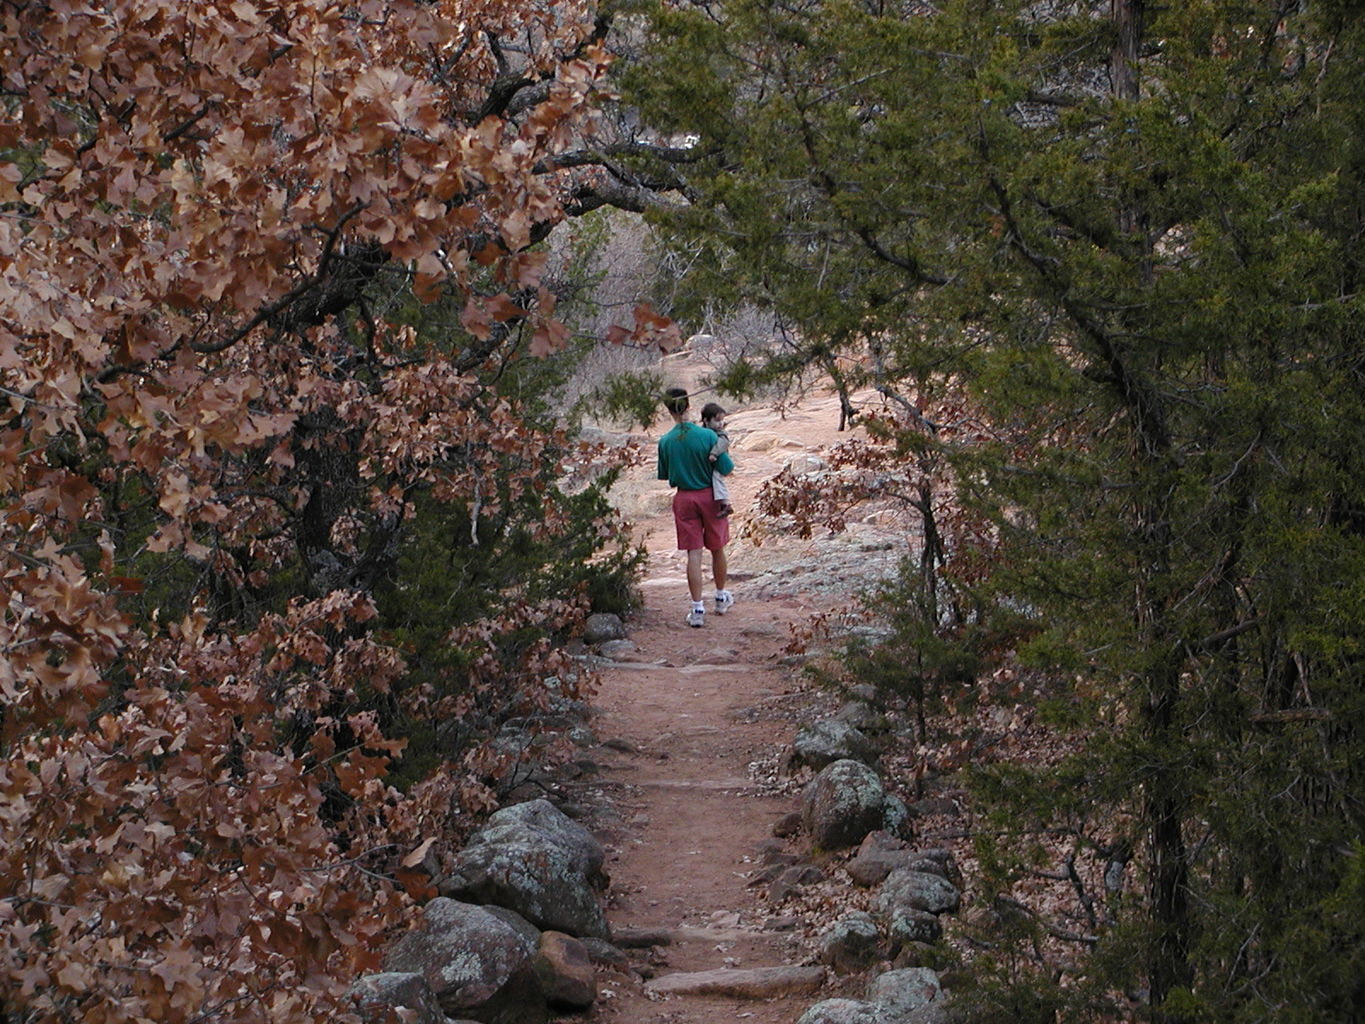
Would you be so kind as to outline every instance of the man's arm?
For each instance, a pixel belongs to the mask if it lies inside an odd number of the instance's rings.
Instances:
[[[716,459],[713,465],[713,469],[723,475],[728,475],[734,470],[734,464],[728,452],[722,452]]]
[[[658,452],[657,479],[662,480],[669,480],[666,449],[661,438],[657,448]]]

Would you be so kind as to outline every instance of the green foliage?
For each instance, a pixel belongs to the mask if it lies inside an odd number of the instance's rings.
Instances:
[[[458,722],[398,712],[398,704],[386,699],[381,705],[397,716],[388,731],[410,740],[397,776],[399,783],[418,781],[437,760],[457,760],[473,740],[491,734],[503,720],[535,710],[538,693],[516,671],[520,659],[539,644],[567,642],[577,620],[535,615],[508,628],[497,624],[512,609],[578,602],[583,609],[628,614],[638,601],[636,585],[646,554],[631,544],[604,496],[620,471],[615,469],[573,495],[564,494],[552,477],[553,459],[543,472],[542,486],[528,492],[522,501],[471,521],[471,510],[419,496],[410,528],[404,532],[392,573],[377,591],[380,633],[403,651],[409,669],[396,689],[396,696],[422,689],[429,693],[423,707],[459,706],[463,711]],[[507,668],[503,686],[479,683],[472,668],[491,655]],[[488,622],[461,640],[460,629]]]
[[[856,642],[845,649],[842,660],[849,677],[876,687],[880,703],[911,709],[923,741],[927,741],[928,715],[940,711],[959,698],[975,693],[975,681],[992,639],[985,625],[978,620],[966,621],[937,614],[938,602],[927,599],[919,565],[906,562],[895,580],[878,587],[863,598],[863,606],[887,632],[872,643]],[[944,605],[951,603],[948,585],[939,582]]]
[[[1362,207],[1365,13],[1356,4],[1282,5],[1241,0],[1146,6],[1136,99],[1110,95],[1107,74],[1121,36],[1106,15],[1040,19],[1034,4],[946,2],[931,17],[838,0],[783,7],[743,0],[723,7],[671,5],[652,22],[661,42],[627,83],[652,121],[697,136],[696,205],[667,228],[704,256],[689,275],[696,293],[765,304],[800,333],[800,355],[734,370],[734,385],[823,366],[850,389],[870,385],[915,405],[947,378],[964,384],[991,419],[992,441],[952,421],[937,435],[961,498],[994,522],[999,548],[976,598],[1022,617],[1020,657],[1057,675],[1049,721],[1075,730],[1076,760],[980,776],[979,797],[1002,815],[1075,833],[1083,859],[1117,848],[1135,850],[1126,886],[1146,898],[1117,899],[1078,975],[1037,1003],[1027,956],[1001,953],[995,998],[1021,1019],[1098,1019],[1116,1008],[1095,993],[1144,990],[1149,1006],[1119,1009],[1164,1021],[1331,1018],[1357,994],[1344,934],[1307,941],[1302,911],[1349,889],[1358,862],[1345,852],[1365,824],[1358,798],[1365,747],[1361,701],[1365,516]],[[905,614],[884,651],[854,653],[861,670],[923,688],[926,701],[990,645],[970,633],[946,638],[916,590],[886,597]],[[1001,886],[1016,882],[1037,849],[997,850]],[[1290,937],[1319,950],[1327,966],[1310,973],[1291,967]]]
[[[617,422],[624,422],[647,428],[659,417],[660,399],[666,384],[663,375],[654,370],[610,375],[588,395],[585,403],[597,417]]]

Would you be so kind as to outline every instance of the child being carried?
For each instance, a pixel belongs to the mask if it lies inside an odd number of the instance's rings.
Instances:
[[[701,412],[701,425],[716,433],[718,439],[710,450],[709,459],[712,463],[716,462],[719,456],[730,449],[730,440],[725,428],[726,411],[715,402],[705,404]],[[728,517],[733,511],[729,498],[728,488],[722,475],[713,470],[712,477],[713,496],[719,507],[716,514],[720,517]]]

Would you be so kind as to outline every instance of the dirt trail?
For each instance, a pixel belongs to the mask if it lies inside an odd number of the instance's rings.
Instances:
[[[616,803],[627,823],[609,868],[613,877],[609,916],[613,930],[669,931],[674,941],[656,953],[658,974],[790,964],[801,955],[789,933],[762,930],[772,910],[762,902],[762,890],[747,885],[758,863],[758,844],[793,803],[791,796],[763,795],[750,774],[749,764],[766,759],[790,736],[788,723],[766,719],[745,722],[745,713],[784,691],[789,672],[770,660],[790,607],[739,605],[701,630],[689,630],[681,623],[683,604],[675,599],[680,580],[659,575],[649,582],[650,603],[631,634],[642,657],[662,665],[625,664],[605,670],[597,731],[635,749],[615,755],[606,771],[618,786]],[[769,1002],[685,995],[654,1003],[634,985],[611,986],[592,1020],[632,1022],[707,1022],[740,1018],[757,1022],[793,1022],[809,999],[794,998]]]
[[[603,666],[595,729],[607,743],[600,776],[621,819],[605,836],[612,853],[609,916],[614,932],[667,931],[674,940],[652,953],[656,978],[679,972],[810,964],[808,935],[815,923],[767,900],[765,887],[751,885],[776,821],[797,806],[796,796],[774,783],[774,766],[800,720],[824,697],[803,693],[794,668],[781,657],[790,624],[803,621],[892,560],[895,545],[884,536],[857,532],[834,541],[798,542],[778,537],[759,548],[741,538],[731,545],[732,589],[738,602],[723,618],[714,614],[708,565],[706,626],[690,630],[682,621],[688,607],[683,557],[675,548],[667,485],[654,481],[652,457],[618,486],[617,501],[636,523],[651,556],[643,588],[645,607],[628,625],[636,650],[624,661]],[[814,460],[837,440],[837,403],[826,395],[779,416],[767,409],[731,410],[730,425],[738,468],[732,480],[736,538],[758,487],[791,460]],[[739,1019],[755,1024],[792,1024],[818,995],[797,993],[766,999],[686,995],[650,996],[637,981],[607,973],[590,1022],[697,1024]],[[803,853],[799,839],[786,848]]]

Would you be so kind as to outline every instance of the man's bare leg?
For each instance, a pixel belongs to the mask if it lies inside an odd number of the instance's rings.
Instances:
[[[717,590],[726,590],[728,570],[728,563],[725,548],[712,550],[712,568],[715,585]]]
[[[703,572],[703,548],[687,550],[687,581],[690,594],[694,603],[702,602]]]

